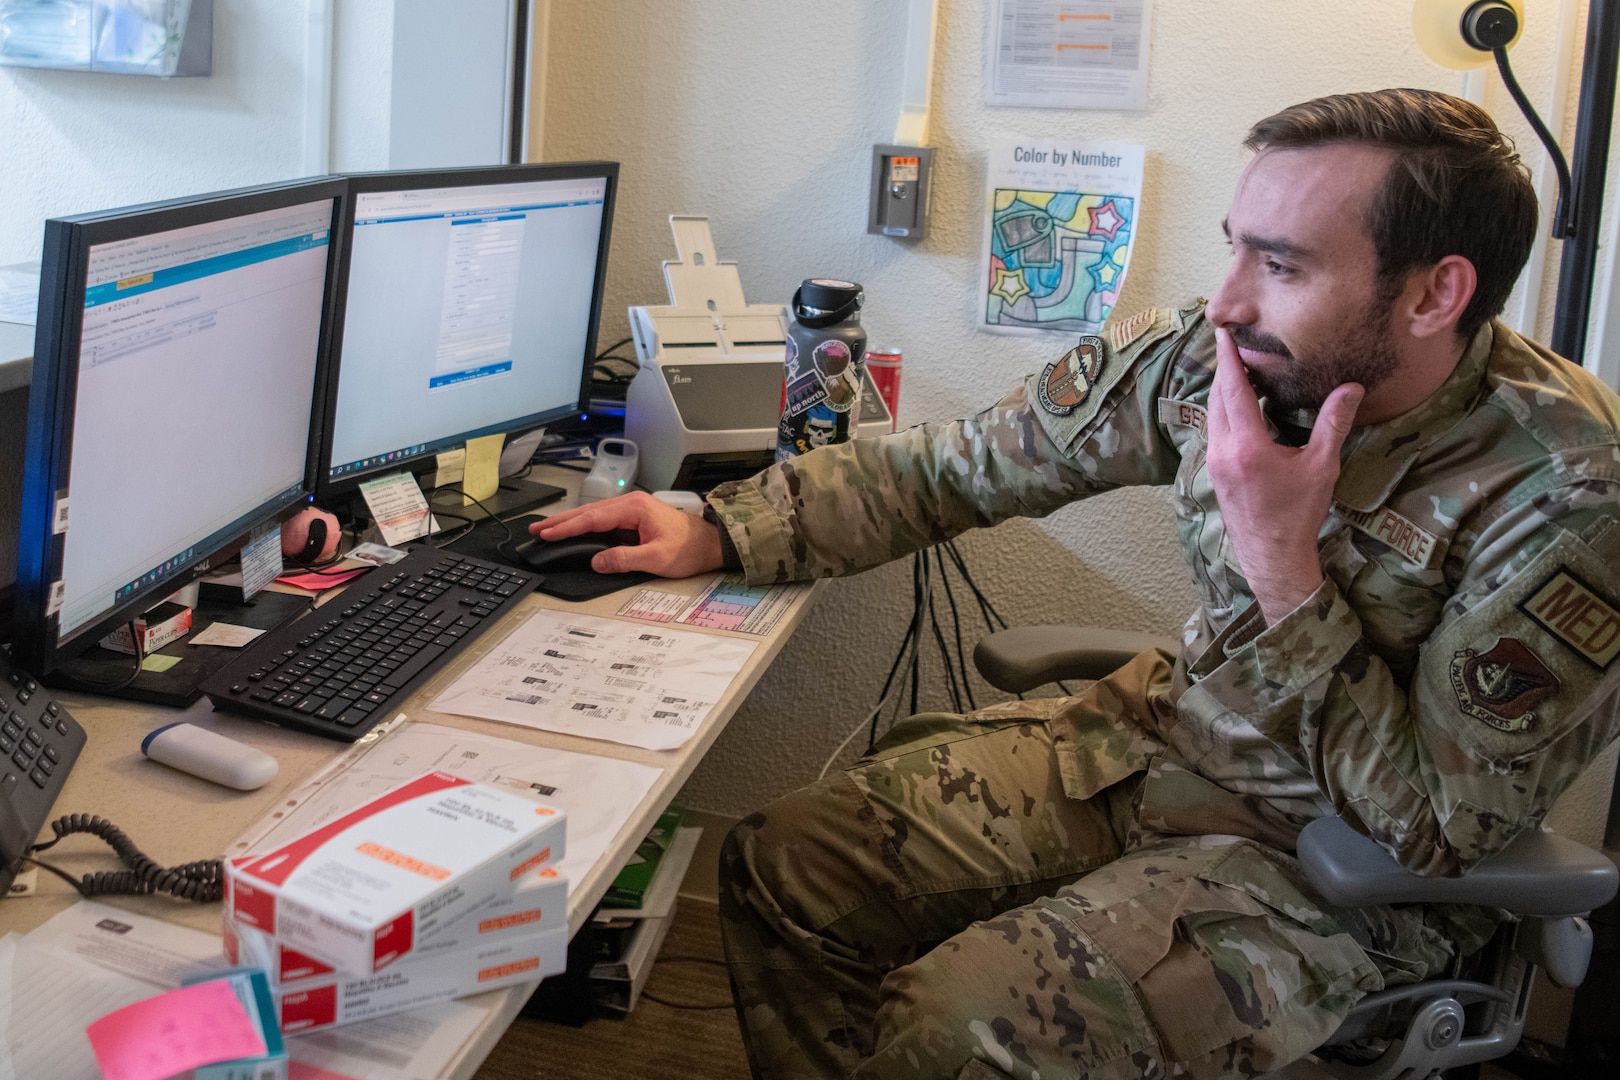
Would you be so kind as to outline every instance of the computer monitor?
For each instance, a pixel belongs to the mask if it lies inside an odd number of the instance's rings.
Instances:
[[[46,222],[19,538],[13,654],[20,666],[45,675],[220,562],[252,533],[305,506],[313,495],[339,223],[346,187],[341,178],[325,178],[53,220]]]
[[[339,277],[331,390],[332,418],[324,438],[321,500],[335,504],[364,481],[401,470],[427,471],[439,453],[481,436],[525,431],[578,412],[587,400],[618,174],[618,163],[594,162],[351,175],[348,244]],[[535,485],[485,501],[496,514],[561,495],[560,489]]]

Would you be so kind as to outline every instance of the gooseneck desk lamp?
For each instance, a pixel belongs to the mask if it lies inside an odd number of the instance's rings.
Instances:
[[[1617,58],[1620,54],[1620,0],[1590,0],[1580,89],[1572,168],[1514,77],[1507,53],[1524,28],[1524,0],[1418,0],[1413,9],[1413,32],[1421,48],[1435,62],[1458,71],[1479,68],[1494,61],[1508,91],[1544,145],[1558,175],[1559,194],[1552,218],[1551,236],[1564,242],[1550,347],[1565,358],[1581,364],[1585,348],[1597,256],[1600,221],[1616,89]]]

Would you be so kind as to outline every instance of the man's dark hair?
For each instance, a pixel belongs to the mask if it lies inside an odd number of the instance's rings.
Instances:
[[[1529,174],[1512,143],[1484,110],[1465,100],[1442,93],[1412,88],[1326,96],[1290,107],[1254,124],[1244,143],[1251,150],[1302,148],[1334,143],[1359,143],[1392,150],[1395,159],[1365,212],[1366,226],[1375,248],[1380,279],[1392,292],[1412,269],[1431,266],[1450,254],[1470,260],[1477,273],[1477,289],[1458,321],[1457,332],[1467,338],[1502,309],[1531,249],[1537,227],[1537,202]]]

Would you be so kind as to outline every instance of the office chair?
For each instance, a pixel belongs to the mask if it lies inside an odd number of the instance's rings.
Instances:
[[[1583,916],[1614,898],[1620,876],[1610,859],[1580,844],[1537,830],[1519,834],[1505,849],[1461,878],[1425,877],[1404,869],[1378,845],[1335,816],[1312,821],[1300,834],[1296,852],[1308,881],[1330,903],[1341,906],[1400,903],[1460,903],[1502,908],[1520,917],[1502,926],[1491,943],[1468,963],[1468,979],[1456,964],[1449,976],[1369,994],[1353,1008],[1333,1036],[1317,1050],[1318,1068],[1341,1080],[1428,1080],[1447,1070],[1469,1068],[1512,1052],[1522,1035],[1535,970],[1540,967],[1555,984],[1572,989],[1584,979],[1592,952],[1592,932]],[[1085,627],[1017,627],[993,633],[978,641],[973,658],[984,679],[1004,691],[1022,693],[1059,679],[1094,680],[1107,676],[1145,650],[1157,648],[1175,655],[1181,643],[1161,636]],[[1334,1054],[1354,1045],[1357,1055]],[[1366,1061],[1369,1046],[1383,1051]]]

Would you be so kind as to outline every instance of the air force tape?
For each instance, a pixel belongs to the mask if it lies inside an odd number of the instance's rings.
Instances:
[[[1091,335],[1081,337],[1076,347],[1045,368],[1038,382],[1037,395],[1040,405],[1051,414],[1066,417],[1087,400],[1102,370],[1105,355],[1103,338]]]

